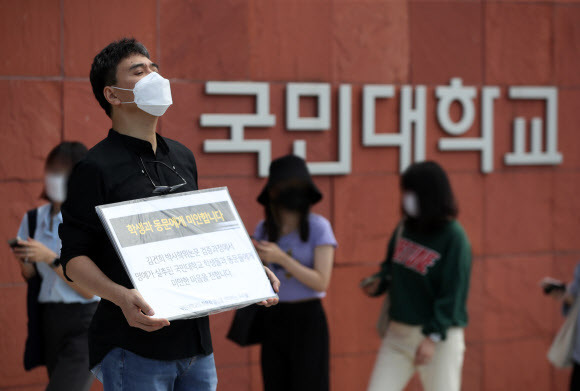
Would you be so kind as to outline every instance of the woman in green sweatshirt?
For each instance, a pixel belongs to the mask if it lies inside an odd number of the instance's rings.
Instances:
[[[368,390],[373,391],[401,391],[415,372],[419,372],[425,391],[459,391],[461,387],[461,373],[465,348],[463,331],[468,319],[466,305],[471,268],[471,247],[463,228],[456,219],[458,212],[454,196],[447,175],[436,162],[422,162],[411,166],[402,174],[401,181],[403,218],[390,238],[386,259],[381,265],[381,269],[363,289],[370,296],[379,296],[387,291],[390,301],[388,316],[390,321],[379,352]]]

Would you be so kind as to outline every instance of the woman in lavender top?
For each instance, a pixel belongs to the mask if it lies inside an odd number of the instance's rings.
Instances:
[[[329,341],[326,317],[321,301],[329,284],[337,243],[330,224],[324,217],[310,212],[311,206],[321,200],[322,195],[312,181],[304,160],[295,156],[288,155],[273,161],[270,167],[270,174],[268,182],[258,198],[258,202],[264,206],[265,220],[259,223],[254,233],[255,245],[261,260],[269,266],[281,281],[279,305],[265,312],[265,334],[262,341],[261,365],[265,391],[327,391],[329,387]]]

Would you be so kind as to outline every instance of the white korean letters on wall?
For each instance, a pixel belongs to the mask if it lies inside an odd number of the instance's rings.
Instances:
[[[352,161],[351,137],[352,133],[352,87],[347,84],[340,85],[338,92],[338,123],[336,127],[332,127],[331,87],[330,83],[286,83],[286,130],[296,133],[298,137],[293,142],[293,153],[307,160],[306,141],[299,138],[300,132],[322,131],[327,132],[337,128],[338,146],[338,160],[330,162],[307,162],[312,175],[345,175],[351,173]],[[450,136],[438,139],[439,151],[474,151],[480,154],[480,170],[487,174],[494,171],[494,102],[502,95],[498,86],[482,86],[480,93],[480,137],[461,137],[475,125],[477,87],[463,86],[461,78],[453,78],[447,86],[435,87],[437,121],[443,131]],[[426,87],[404,85],[399,88],[399,129],[377,132],[375,107],[377,99],[395,99],[398,89],[393,85],[373,85],[363,85],[362,94],[362,145],[371,148],[399,147],[399,172],[404,171],[411,163],[425,161],[426,137]],[[230,129],[230,139],[209,139],[204,141],[204,153],[257,153],[258,161],[257,176],[266,177],[271,159],[271,139],[244,140],[244,128],[249,127],[273,127],[277,119],[270,111],[269,84],[261,82],[226,82],[210,81],[205,84],[207,94],[254,96],[256,101],[255,114],[202,114],[199,121],[202,127],[225,127]],[[546,105],[546,120],[536,116],[530,120],[529,132],[526,118],[518,117],[513,120],[513,151],[504,156],[505,165],[556,165],[562,163],[564,157],[558,152],[557,139],[557,89],[553,87],[518,86],[508,88],[508,98],[516,100],[544,100]],[[299,111],[300,97],[316,97],[318,114],[314,117],[301,117]],[[451,118],[450,107],[455,101],[461,106],[461,117],[456,122]]]

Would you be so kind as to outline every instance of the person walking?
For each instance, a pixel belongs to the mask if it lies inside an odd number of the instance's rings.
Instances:
[[[390,304],[384,316],[388,315],[389,320],[368,387],[368,391],[402,391],[414,373],[418,371],[425,391],[459,391],[461,387],[461,374],[465,349],[464,332],[468,319],[466,306],[470,277],[472,256],[470,243],[461,225],[456,219],[458,212],[454,196],[446,172],[436,162],[423,162],[411,165],[401,176],[402,206],[403,217],[389,241],[386,259],[382,264],[380,272],[364,284],[364,292],[370,296],[378,296],[387,292]]]

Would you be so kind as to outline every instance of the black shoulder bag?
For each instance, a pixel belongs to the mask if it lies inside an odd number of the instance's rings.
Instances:
[[[264,330],[264,307],[255,304],[237,310],[235,314],[227,336],[228,339],[241,346],[248,346],[261,343]]]
[[[36,264],[34,264],[36,272],[34,276],[27,280],[27,295],[28,335],[25,346],[24,359],[24,366],[27,371],[32,369],[38,366],[45,365],[44,354],[44,344],[42,331],[40,307],[38,300],[42,279],[36,268]],[[29,232],[29,237],[34,238],[36,228],[37,216],[37,209],[33,209],[27,212]]]

